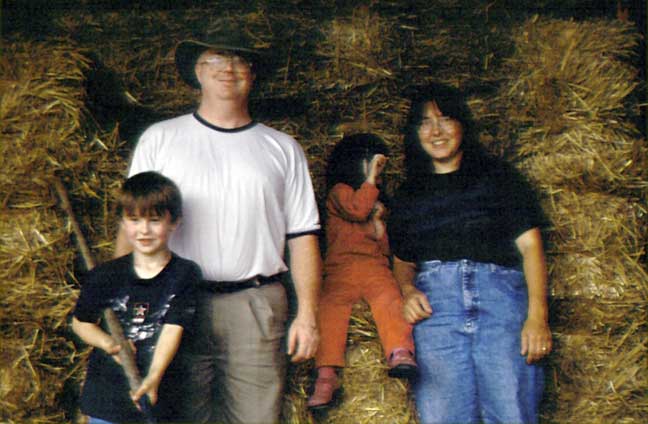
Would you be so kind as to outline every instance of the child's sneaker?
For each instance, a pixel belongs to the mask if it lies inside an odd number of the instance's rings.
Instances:
[[[342,393],[342,389],[336,376],[331,377],[319,377],[316,379],[313,393],[309,398],[307,402],[308,408],[316,411],[323,410],[332,406],[338,402],[341,398]]]
[[[390,377],[401,378],[411,378],[416,376],[418,367],[414,359],[414,355],[410,350],[403,348],[396,348],[391,353],[388,360],[388,365],[389,369],[388,374]]]

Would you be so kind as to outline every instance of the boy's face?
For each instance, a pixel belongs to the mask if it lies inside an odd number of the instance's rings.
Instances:
[[[162,216],[153,215],[149,216],[143,216],[137,212],[131,215],[123,214],[121,224],[125,231],[128,240],[133,247],[134,251],[140,254],[150,256],[168,251],[168,241],[171,234],[177,226],[177,222],[172,223],[170,215],[168,211]]]

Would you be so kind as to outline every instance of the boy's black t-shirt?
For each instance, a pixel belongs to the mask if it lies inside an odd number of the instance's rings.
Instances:
[[[546,226],[546,219],[539,206],[536,194],[524,177],[508,164],[487,155],[466,153],[459,170],[446,174],[429,173],[407,181],[399,190],[392,204],[388,228],[392,252],[402,260],[417,263],[433,260],[452,261],[464,259],[518,268],[521,259],[514,240],[524,232],[532,228]]]
[[[99,321],[105,308],[110,307],[114,310],[124,331],[125,336],[133,341],[136,347],[136,359],[141,375],[145,376],[153,356],[155,346],[163,324],[174,324],[187,328],[191,323],[195,310],[196,287],[201,277],[200,269],[195,263],[174,255],[162,271],[151,279],[141,279],[135,274],[132,254],[99,265],[86,275],[74,313],[79,321],[95,323]],[[142,422],[143,418],[130,399],[128,382],[120,366],[101,349],[94,349],[90,356],[80,402],[81,411],[87,415],[113,422]],[[166,373],[160,388],[158,404],[153,409],[162,421],[173,409],[169,402],[173,400],[168,391],[174,387],[173,380],[176,372],[173,362]]]

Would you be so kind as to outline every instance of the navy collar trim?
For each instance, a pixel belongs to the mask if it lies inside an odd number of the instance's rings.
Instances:
[[[204,125],[213,130],[226,133],[232,133],[241,132],[246,130],[256,125],[258,123],[254,120],[250,121],[249,123],[243,126],[235,128],[224,128],[214,125],[207,121],[199,115],[197,111],[193,113],[194,118]]]

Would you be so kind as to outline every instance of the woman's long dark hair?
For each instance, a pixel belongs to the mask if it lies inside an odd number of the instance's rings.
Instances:
[[[418,131],[423,115],[426,103],[434,101],[444,115],[457,120],[461,123],[463,136],[460,148],[464,153],[477,150],[481,151],[472,114],[463,93],[458,89],[449,85],[438,83],[432,83],[427,86],[416,88],[410,98],[411,103],[404,131],[405,165],[407,180],[413,180],[420,176],[433,172],[432,158],[422,149],[418,135]]]
[[[359,189],[362,184],[366,179],[363,170],[363,161],[366,160],[368,164],[375,154],[380,154],[389,155],[389,150],[381,138],[371,133],[360,133],[344,137],[334,148],[329,156],[326,168],[326,183],[327,193],[331,190],[333,186],[339,183],[344,183],[350,186],[355,190]]]

